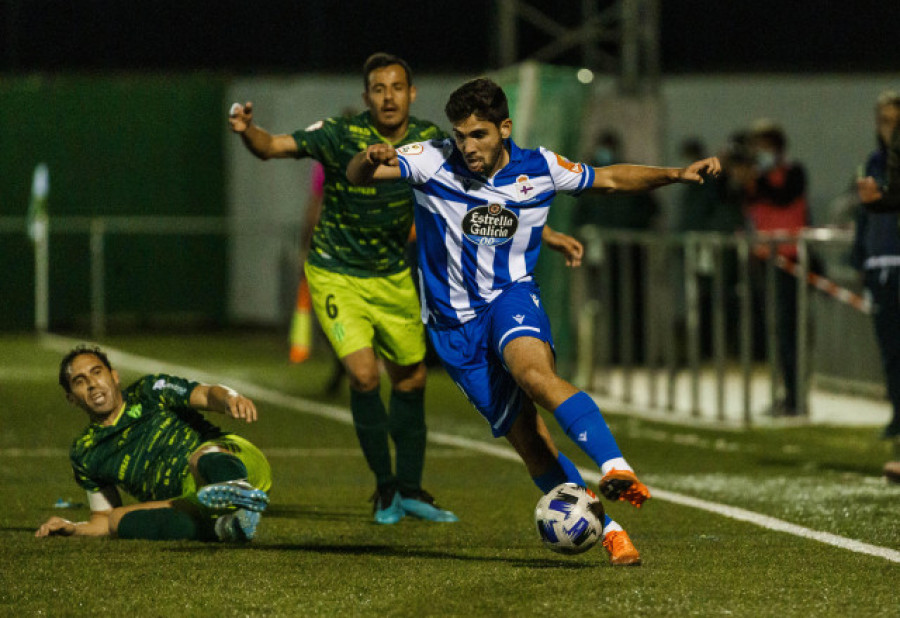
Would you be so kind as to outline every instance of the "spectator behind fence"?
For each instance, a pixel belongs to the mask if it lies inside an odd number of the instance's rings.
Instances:
[[[742,181],[735,178],[734,170],[738,164],[750,165],[750,156],[745,146],[739,146],[735,140],[730,140],[719,154],[723,167],[723,173],[701,185],[685,185],[680,187],[677,208],[673,214],[672,232],[679,234],[701,232],[731,235],[745,227],[742,209]],[[711,353],[712,341],[710,324],[712,308],[712,288],[715,257],[709,244],[702,244],[696,262],[700,308],[701,349],[705,355]],[[674,326],[679,358],[683,358],[685,348],[686,316],[684,253],[679,249],[671,262],[673,290],[677,315]],[[737,306],[736,288],[737,275],[735,251],[727,246],[722,253],[722,265],[725,284],[725,312],[733,316]],[[700,138],[686,138],[679,148],[680,160],[690,162],[705,157],[706,148]],[[728,340],[735,341],[737,322],[732,320],[726,325],[731,331]]]
[[[656,228],[659,212],[658,202],[649,194],[591,195],[587,191],[578,199],[572,214],[573,230],[589,224],[605,229],[634,230],[650,230]],[[623,285],[621,277],[622,255],[619,242],[606,243],[604,257],[608,262],[611,296],[600,300],[609,306],[611,332],[602,334],[611,344],[611,361],[616,362],[622,361],[622,349],[627,335],[618,327],[621,320],[620,298]],[[632,284],[633,293],[630,298],[635,325],[642,324],[644,319],[643,271],[646,257],[639,245],[631,244],[627,251],[632,264]],[[624,162],[621,141],[616,132],[608,131],[599,135],[589,161],[590,165],[602,167]],[[631,340],[634,356],[633,360],[641,361],[643,348],[643,328],[635,328]]]
[[[876,101],[877,149],[870,154],[865,169],[865,178],[859,181],[859,197],[865,208],[858,213],[853,255],[853,265],[863,272],[865,287],[873,302],[873,320],[886,378],[887,392],[893,411],[891,420],[882,433],[885,439],[900,437],[900,232],[898,228],[900,217],[896,211],[880,211],[884,206],[885,196],[891,195],[890,187],[881,188],[889,181],[895,185],[893,192],[897,194],[900,183],[900,92],[884,92]]]
[[[765,233],[784,232],[797,235],[809,222],[806,173],[802,165],[788,160],[786,156],[787,139],[784,130],[778,125],[768,120],[760,120],[755,123],[750,134],[750,143],[755,159],[755,176],[746,186],[745,211],[754,231]],[[770,412],[775,416],[797,416],[796,331],[797,311],[797,282],[793,276],[781,269],[776,269],[775,314],[777,353],[783,380],[784,398],[774,403]],[[765,307],[764,283],[765,279],[762,264],[758,262],[754,279],[757,297]],[[777,252],[789,260],[796,260],[798,256],[796,242],[778,244]],[[761,244],[754,251],[756,256],[763,259],[768,257],[769,248]]]

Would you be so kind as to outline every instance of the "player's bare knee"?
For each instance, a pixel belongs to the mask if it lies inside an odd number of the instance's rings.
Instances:
[[[341,358],[342,363],[346,369],[351,389],[361,392],[367,392],[378,388],[380,381],[380,366],[372,348],[363,348]]]
[[[427,377],[427,370],[423,361],[415,365],[400,367],[389,367],[389,373],[391,380],[393,389],[402,392],[409,392],[424,389]]]
[[[544,400],[543,394],[547,387],[550,380],[556,376],[551,371],[547,371],[545,368],[532,365],[524,368],[513,375],[515,380],[531,400],[540,403]]]
[[[368,392],[377,389],[380,384],[380,377],[377,371],[357,371],[348,373],[350,388],[359,392]]]

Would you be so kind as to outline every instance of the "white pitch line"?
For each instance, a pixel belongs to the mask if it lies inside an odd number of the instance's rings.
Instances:
[[[900,562],[900,551],[875,545],[829,533],[815,530],[741,508],[708,501],[665,490],[653,488],[654,497],[678,504],[695,508],[753,524],[772,530],[778,531],[813,540],[858,553],[867,554],[883,558],[895,562]]]
[[[714,514],[777,531],[813,540],[853,552],[880,557],[890,561],[900,563],[900,551],[870,544],[826,532],[818,531],[744,509],[701,499],[670,491],[651,487],[654,498],[706,511]],[[248,397],[308,414],[322,417],[346,424],[352,424],[352,417],[349,411],[343,408],[284,394],[278,391],[235,379],[229,379],[229,385]],[[162,372],[189,377],[194,380],[209,383],[218,383],[221,377],[216,377],[198,369],[166,363],[104,346],[113,363],[139,372],[152,373]],[[458,435],[429,431],[428,440],[434,443],[478,452],[509,461],[520,461],[519,456],[508,446],[469,439]],[[41,340],[43,346],[64,354],[79,341],[55,335],[44,335]],[[601,479],[597,471],[579,468],[585,480],[597,482]]]

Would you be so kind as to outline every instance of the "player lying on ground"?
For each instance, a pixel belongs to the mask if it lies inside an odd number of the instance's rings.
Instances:
[[[170,540],[174,539],[248,541],[255,535],[261,511],[266,509],[271,481],[271,468],[262,453],[246,439],[222,430],[207,421],[197,410],[214,411],[249,423],[258,420],[254,403],[226,386],[202,384],[164,374],[148,375],[122,390],[117,370],[112,369],[106,354],[97,347],[78,346],[60,361],[59,380],[69,403],[85,411],[91,423],[73,443],[70,454],[76,482],[86,490],[91,514],[88,521],[74,522],[52,516],[36,531],[36,536],[111,536],[130,539]],[[123,507],[119,488],[140,502]]]
[[[551,411],[565,432],[601,468],[600,492],[610,500],[626,500],[638,507],[651,495],[625,460],[600,411],[591,397],[556,374],[553,341],[533,273],[541,245],[540,238],[554,194],[560,191],[577,194],[586,189],[607,193],[646,191],[676,182],[703,182],[703,174],[719,174],[721,165],[716,158],[705,159],[682,169],[625,165],[597,168],[569,161],[547,149],[522,150],[510,138],[512,126],[505,94],[497,84],[484,78],[465,83],[451,95],[445,109],[453,128],[453,139],[414,143],[396,150],[385,144],[373,145],[353,158],[347,168],[347,179],[356,184],[403,179],[413,187],[426,329],[447,371],[491,426],[494,436],[504,436],[521,456],[535,484],[545,493],[565,481],[586,485],[577,469],[557,448],[534,404]],[[614,565],[639,564],[641,557],[622,528],[606,516],[603,539]]]

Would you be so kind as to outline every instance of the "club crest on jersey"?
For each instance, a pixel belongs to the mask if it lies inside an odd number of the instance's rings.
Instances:
[[[514,212],[498,204],[492,204],[479,206],[468,211],[462,221],[461,227],[466,239],[477,245],[484,246],[495,246],[504,244],[512,239],[518,227],[518,217]]]
[[[409,156],[421,154],[424,150],[422,144],[418,143],[412,143],[403,146],[397,149],[398,153],[405,156]]]
[[[521,175],[517,177],[515,185],[517,196],[522,199],[529,199],[534,197],[535,188],[527,175]]]

